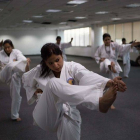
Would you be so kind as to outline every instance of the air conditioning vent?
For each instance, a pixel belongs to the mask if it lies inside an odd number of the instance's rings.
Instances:
[[[51,22],[43,22],[40,24],[51,24]]]
[[[68,22],[77,22],[77,20],[68,20]]]
[[[66,6],[70,7],[74,7],[78,5],[74,4],[66,4]]]
[[[61,11],[64,13],[72,13],[74,11]]]

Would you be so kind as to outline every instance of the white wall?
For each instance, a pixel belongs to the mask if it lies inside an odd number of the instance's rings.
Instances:
[[[57,36],[60,36],[61,38],[61,42],[64,42],[64,30],[58,30],[57,32]]]
[[[33,30],[29,29],[31,30],[24,29],[26,30],[1,30],[0,33],[0,42],[3,38],[3,40],[7,39],[11,39],[16,49],[17,49],[21,50],[24,55],[33,55],[40,54],[41,47],[46,43],[50,43],[51,42],[55,43],[56,41],[55,42],[56,36],[56,31],[49,30],[45,29],[47,30],[38,30],[40,29]]]
[[[92,52],[91,49],[93,48],[89,47],[79,47],[75,46],[77,47],[74,46],[73,47],[66,49],[64,50],[66,50],[66,54],[71,55],[81,56],[90,57],[92,56]]]
[[[102,30],[102,26],[96,25],[92,25],[93,34],[92,37],[93,35],[92,46],[92,57],[94,57],[94,55],[97,49],[97,47],[101,46],[103,43],[102,35],[103,36]]]
[[[58,35],[62,37],[62,42],[64,42],[64,31],[62,30],[55,31],[53,30],[41,30],[37,29],[31,30],[24,29],[26,30],[18,30],[14,29],[12,30],[1,30],[0,33],[0,42],[3,38],[3,40],[7,39],[11,39],[16,49],[18,49],[22,51],[24,55],[33,55],[40,54],[40,50],[42,46],[46,43],[53,42],[55,43],[56,41],[56,36]],[[80,47],[74,46],[70,48],[66,49],[66,54],[70,55],[83,56],[90,57],[94,57],[94,54],[98,46],[102,44],[102,28],[99,26],[94,25],[90,27],[92,28],[91,36],[91,47]]]
[[[96,51],[97,47],[98,46],[102,45],[103,41],[102,40],[102,28],[101,26],[93,25],[90,27],[92,28],[91,35],[91,47],[80,47],[74,46],[70,48],[66,49],[65,48],[66,54],[71,55],[81,56],[92,57],[93,59],[94,55],[95,51]],[[64,37],[64,32],[63,30],[59,30],[58,32],[57,30],[57,35],[61,36],[62,40],[62,44],[63,43]]]

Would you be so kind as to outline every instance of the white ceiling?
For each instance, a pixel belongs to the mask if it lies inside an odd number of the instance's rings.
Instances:
[[[140,3],[140,0],[113,0],[103,1],[93,0],[89,0],[85,3],[74,7],[70,7],[66,5],[69,0],[0,0],[0,9],[4,10],[0,11],[0,29],[10,29],[14,28],[19,29],[24,28],[22,29],[34,28],[45,29],[43,28],[60,29],[72,28],[80,26],[87,26],[92,24],[107,25],[105,24],[121,23],[135,21],[140,21],[140,7],[136,8],[124,8],[125,6],[129,4]],[[64,12],[54,13],[48,13],[45,11],[49,9],[58,9],[63,11]],[[83,16],[88,18],[84,19],[80,19],[76,21],[78,22],[68,22],[66,21],[75,19],[75,17],[80,17],[78,16],[82,17]],[[98,15],[94,13],[100,11],[106,11],[110,12],[110,13],[102,15]],[[112,21],[111,18],[116,18],[114,17],[118,17],[122,19],[123,20],[117,21]],[[23,20],[33,20],[33,23],[23,23]],[[35,16],[38,15],[42,15],[45,17],[41,18],[34,18],[31,16]],[[40,24],[43,22],[50,22],[53,24],[48,25]],[[67,25],[61,25],[59,24],[60,22],[67,22],[67,23]],[[74,11],[70,13],[65,12],[68,11]]]

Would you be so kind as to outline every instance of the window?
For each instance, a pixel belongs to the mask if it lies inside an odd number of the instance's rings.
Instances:
[[[131,41],[136,39],[139,40],[140,30],[140,22],[135,22],[131,23],[127,23],[108,25],[102,27],[102,31],[103,35],[105,33],[109,33],[111,35],[111,39],[114,41],[118,42],[119,44],[121,43],[121,39],[124,38],[126,38],[126,42],[129,43]]]
[[[115,38],[115,25],[108,25],[108,32],[111,36],[111,38],[114,42]]]
[[[140,41],[140,22],[134,22],[133,25],[133,40]]]
[[[126,38],[127,43],[131,42],[133,40],[132,37],[132,23],[124,23],[123,32],[124,36],[123,34],[123,37]]]
[[[107,33],[107,26],[103,26],[102,29],[103,34],[106,33]]]
[[[75,29],[65,30],[64,33],[64,41],[66,42],[70,42],[71,38],[73,38],[73,40],[72,45],[75,46],[85,47],[86,45],[86,47],[90,45],[91,45],[91,41],[89,40],[91,40],[91,36],[90,31],[91,33],[91,28],[89,27],[84,27],[86,28],[81,28]]]

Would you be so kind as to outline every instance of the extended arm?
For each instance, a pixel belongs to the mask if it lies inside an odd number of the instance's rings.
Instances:
[[[72,47],[71,42],[72,44],[73,38],[70,39],[72,40],[68,43],[62,43],[61,46],[61,50],[65,49],[66,48]]]
[[[130,52],[131,49],[135,46],[140,45],[140,42],[134,42],[131,44],[119,45],[116,43],[113,44],[118,48],[116,48],[117,50],[120,54],[124,54]]]
[[[86,68],[79,64],[75,63],[73,65],[73,70],[72,70],[75,77],[79,82],[79,85],[87,86],[91,87],[92,86],[96,87],[100,92],[96,92],[88,95],[90,96],[87,99],[87,103],[84,103],[84,106],[91,109],[97,109],[98,107],[100,111],[104,113],[107,112],[112,103],[115,101],[116,97],[117,91],[122,91],[123,93],[126,89],[126,86],[124,82],[123,81],[122,82],[120,77],[116,77],[115,79],[111,80],[109,79],[92,72],[88,71]],[[90,97],[91,99],[94,95],[94,100],[92,102],[93,105],[89,104],[88,99],[90,102]],[[103,96],[104,90],[105,88],[109,88],[105,93]],[[94,104],[94,108],[93,107]]]

